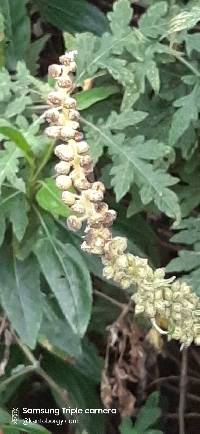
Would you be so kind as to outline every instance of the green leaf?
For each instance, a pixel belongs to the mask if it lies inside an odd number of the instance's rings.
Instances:
[[[168,8],[167,2],[163,1],[160,1],[153,5],[148,8],[147,9],[146,13],[142,15],[139,21],[139,27],[141,32],[147,37],[153,38],[157,38],[158,36],[163,34],[166,21],[162,17],[166,15]]]
[[[17,147],[23,151],[25,157],[31,166],[34,164],[34,154],[33,154],[29,144],[23,135],[20,131],[16,129],[11,127],[1,126],[0,129],[0,134],[2,134],[6,137],[10,139]]]
[[[82,92],[76,94],[77,106],[78,110],[82,110],[86,109],[92,105],[93,105],[98,102],[106,99],[110,96],[116,94],[119,90],[117,86],[101,86],[86,91],[82,91]]]
[[[5,410],[2,408],[0,408],[0,425],[7,423],[9,423],[11,421],[11,417],[9,413]]]
[[[63,314],[75,333],[82,337],[85,332],[90,318],[91,308],[91,293],[92,291],[89,273],[82,258],[76,248],[70,244],[63,244],[56,238],[51,225],[49,225],[40,214],[40,218],[43,229],[43,233],[38,240],[34,250],[37,257],[43,273],[51,289],[55,296]]]
[[[200,37],[199,33],[196,33],[192,34],[187,34],[186,39],[186,47],[187,53],[190,57],[192,55],[190,54],[194,51],[200,52]]]
[[[200,86],[196,85],[190,94],[180,98],[174,102],[174,106],[178,108],[173,116],[172,121],[171,128],[169,134],[169,141],[173,146],[177,142],[180,137],[184,134],[189,127],[192,122],[197,121],[200,108],[199,97],[200,99]]]
[[[45,210],[49,212],[54,216],[61,216],[65,217],[69,216],[70,212],[70,208],[61,201],[61,195],[60,191],[56,185],[54,180],[51,178],[47,178],[43,181],[39,182],[43,185],[42,186],[38,191],[36,195],[36,199],[39,205]]]
[[[108,13],[108,17],[110,22],[110,27],[112,31],[113,34],[118,36],[119,37],[123,37],[127,32],[132,16],[133,12],[129,1],[125,0],[118,0],[118,1],[114,3],[112,12]]]
[[[54,0],[34,0],[34,2],[37,6],[42,16],[46,21],[51,23],[58,28],[63,31],[74,32],[80,32],[89,31],[94,33],[100,35],[108,29],[107,20],[105,16],[98,8],[84,0],[74,0],[73,3],[69,0],[56,0],[56,4]]]
[[[17,60],[23,59],[25,54],[29,47],[31,35],[30,26],[30,20],[27,13],[25,0],[18,0],[16,3],[11,0],[2,0],[0,7],[4,17],[5,27],[5,32],[7,41],[7,45],[6,56],[8,69],[14,71],[16,67]]]
[[[2,227],[0,231],[1,235],[0,237],[1,245],[3,241],[5,229],[5,220],[8,219],[12,224],[13,231],[18,241],[21,241],[25,233],[28,222],[27,211],[28,213],[29,207],[26,198],[24,194],[18,191],[12,192],[8,189],[6,194],[0,195],[0,218],[2,223]]]
[[[121,424],[120,425],[120,433],[123,434],[138,434],[136,430],[134,429],[131,419],[127,417],[124,417],[122,420]]]
[[[22,431],[27,433],[38,434],[50,434],[50,431],[49,431],[41,425],[34,423],[28,422],[28,423],[23,420],[21,420],[19,419],[16,424],[14,424],[10,425],[6,424],[3,426],[4,432],[10,434],[21,433]]]
[[[25,111],[26,106],[31,105],[32,101],[31,97],[26,95],[22,95],[18,97],[17,97],[12,101],[9,103],[5,111],[5,117],[8,119],[13,117]]]
[[[160,418],[161,412],[160,408],[158,406],[159,393],[155,392],[150,395],[145,404],[141,409],[138,414],[137,420],[135,424],[135,428],[140,434],[144,433],[147,429],[152,427],[158,420]]]
[[[41,53],[50,37],[50,34],[44,34],[42,37],[36,40],[30,44],[30,48],[26,54],[26,59],[25,57],[26,64],[28,69],[32,75],[36,75],[39,67],[38,62],[40,53]]]
[[[86,78],[95,76],[96,72],[103,69],[107,69],[112,76],[122,83],[127,83],[134,81],[133,75],[127,67],[127,62],[113,55],[122,53],[127,41],[130,39],[133,32],[128,25],[132,15],[132,11],[129,0],[120,0],[114,4],[113,12],[109,13],[108,15],[110,22],[110,33],[105,33],[101,38],[95,37],[91,34],[87,33],[81,35],[77,35],[76,40],[76,48],[79,54],[77,58],[77,83],[82,83]]]
[[[119,114],[115,112],[111,112],[111,113],[107,122],[107,126],[108,126],[112,129],[117,130],[121,130],[129,126],[132,126],[143,121],[148,115],[148,113],[142,111],[138,111],[130,109],[131,110],[125,110],[123,111]]]
[[[68,322],[63,316],[60,311],[56,308],[54,303],[46,297],[43,301],[44,311],[43,318],[39,334],[39,339],[38,339],[41,344],[48,342],[48,348],[52,347],[51,348],[51,352],[57,353],[59,349],[64,355],[64,358],[67,354],[68,356],[77,358],[81,352],[81,344],[80,337],[75,334]]]
[[[9,249],[4,245],[0,251],[1,264],[0,287],[0,296],[1,304],[11,322],[12,326],[20,336],[23,342],[33,348],[35,347],[42,316],[42,306],[40,289],[39,270],[38,266],[34,258],[31,256],[22,262],[15,259]]]
[[[56,382],[60,387],[68,392],[71,407],[76,408],[88,409],[93,408],[102,408],[102,404],[99,399],[96,382],[79,372],[76,367],[63,361],[52,355],[48,355],[43,362],[43,366],[45,370]],[[84,413],[78,417],[80,430],[86,428],[86,432],[98,434],[105,434],[105,422],[104,415],[100,414],[90,414]],[[58,396],[52,391],[58,405],[62,407],[63,405],[60,401]]]
[[[200,251],[200,225],[199,218],[190,217],[186,219],[183,219],[181,223],[175,228],[178,232],[171,238],[171,242],[184,245],[182,249],[178,251],[178,256],[170,261],[166,268],[167,272],[179,272],[183,273],[183,280],[187,281],[193,288],[198,295],[200,295],[200,287],[199,283],[200,273],[200,263],[199,259]],[[187,249],[184,248],[186,245]]]
[[[11,89],[12,85],[11,81],[11,77],[6,69],[2,68],[0,71],[0,101],[7,101],[10,99],[11,95]]]
[[[135,421],[134,427],[130,418],[123,418],[122,422],[120,426],[120,433],[123,434],[164,434],[160,430],[152,429],[151,428],[158,420],[160,416],[161,412],[158,406],[158,399],[159,397],[157,392],[153,392],[148,398],[144,406],[140,410],[138,414],[136,422]]]
[[[196,23],[200,20],[200,8],[199,6],[195,6],[190,9],[191,10],[186,10],[186,9],[182,11],[174,17],[169,21],[169,28],[166,34],[172,34],[176,32],[179,32],[186,29],[188,30],[193,27],[194,27]]]
[[[105,124],[95,125],[91,122],[84,120],[90,132],[92,128],[95,137],[99,142],[108,147],[109,153],[112,157],[114,163],[111,170],[113,177],[111,182],[116,194],[117,200],[119,200],[128,192],[133,181],[138,185],[140,192],[142,201],[145,205],[153,200],[158,208],[170,217],[175,218],[178,222],[180,219],[180,208],[177,195],[173,191],[168,188],[178,182],[178,179],[168,174],[162,169],[155,168],[151,162],[165,156],[170,152],[170,148],[161,143],[159,143],[155,140],[148,140],[145,142],[144,136],[137,136],[132,139],[130,138],[125,139],[124,134],[112,134]],[[116,126],[111,127],[117,130],[117,116],[116,118]],[[108,123],[109,126],[109,118]],[[91,142],[91,134],[90,139]]]
[[[1,187],[3,182],[7,179],[13,187],[23,192],[25,192],[25,184],[23,180],[17,176],[19,169],[19,151],[11,144],[5,144],[5,149],[0,151],[0,189]]]

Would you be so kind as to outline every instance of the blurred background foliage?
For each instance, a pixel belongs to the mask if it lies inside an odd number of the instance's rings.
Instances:
[[[83,434],[157,434],[177,432],[177,394],[170,399],[166,389],[161,387],[159,395],[151,384],[155,379],[172,374],[178,378],[180,361],[178,345],[164,343],[156,336],[149,336],[150,324],[142,319],[133,325],[133,312],[126,309],[131,295],[103,280],[99,258],[87,256],[80,251],[79,244],[82,234],[72,235],[65,226],[65,219],[71,211],[60,201],[60,194],[54,182],[54,143],[43,135],[44,121],[42,115],[46,107],[46,97],[55,84],[47,77],[48,65],[58,62],[58,57],[67,49],[78,49],[76,82],[77,86],[76,98],[81,115],[83,129],[96,165],[95,175],[105,182],[107,189],[106,200],[119,214],[113,229],[114,233],[128,238],[130,252],[148,259],[153,267],[167,266],[168,274],[175,273],[191,283],[195,291],[200,294],[199,280],[200,272],[199,184],[200,40],[199,27],[200,9],[198,0],[183,1],[77,0],[0,0],[0,232],[0,337],[1,341],[0,384],[0,423],[3,433],[32,432],[57,432]],[[49,408],[57,407],[102,408],[108,403],[119,410],[117,416],[101,414],[82,415],[75,427],[67,423],[62,427],[50,424],[24,426],[22,421],[13,427],[10,414],[12,407],[18,408],[22,418],[22,407]],[[117,325],[117,345],[123,349],[123,369],[121,364],[122,353],[107,339]],[[143,354],[145,362],[137,362],[138,354]],[[189,434],[198,432],[191,422]],[[171,413],[170,429],[166,419]],[[129,318],[121,320],[121,312]],[[104,358],[110,366],[105,369]],[[191,411],[196,412],[195,402]],[[108,329],[113,322],[114,329]]]

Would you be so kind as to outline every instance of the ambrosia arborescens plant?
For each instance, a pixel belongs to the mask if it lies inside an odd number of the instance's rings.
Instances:
[[[55,153],[61,161],[56,165],[56,184],[62,191],[62,201],[69,206],[72,212],[67,221],[69,229],[77,232],[85,222],[85,235],[81,248],[88,253],[100,255],[104,266],[103,273],[107,279],[111,279],[125,289],[135,284],[138,291],[132,296],[136,304],[135,309],[136,314],[143,313],[148,315],[158,330],[157,320],[163,319],[167,325],[167,333],[169,338],[178,339],[183,345],[189,345],[194,341],[197,345],[200,344],[200,299],[185,282],[176,281],[174,277],[165,280],[165,270],[161,268],[153,271],[146,260],[127,252],[127,240],[123,237],[113,237],[110,228],[116,216],[115,211],[109,209],[107,204],[103,201],[105,189],[104,184],[99,181],[91,181],[93,169],[88,143],[83,140],[83,135],[79,130],[80,115],[76,108],[76,100],[70,96],[75,87],[72,73],[76,70],[75,56],[76,52],[70,51],[60,57],[60,64],[49,66],[49,75],[56,80],[56,91],[49,93],[48,102],[51,108],[45,112],[45,119],[52,124],[45,130],[48,137],[64,142],[56,146]]]

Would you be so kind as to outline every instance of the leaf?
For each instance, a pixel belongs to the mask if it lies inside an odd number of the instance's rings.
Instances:
[[[5,25],[5,32],[8,43],[6,52],[6,56],[8,69],[14,71],[16,67],[17,60],[23,59],[25,54],[29,47],[31,35],[30,26],[30,20],[27,13],[25,0],[18,0],[16,3],[11,0],[2,0],[0,7],[4,17]]]
[[[30,97],[25,95],[21,95],[9,103],[5,111],[5,117],[8,119],[13,117],[23,112],[25,109],[27,105],[31,105],[32,101]]]
[[[2,185],[2,184],[6,179],[10,182],[13,187],[23,192],[25,192],[25,185],[24,181],[20,178],[16,177],[19,170],[19,151],[11,144],[7,144],[6,146],[5,144],[5,149],[0,151],[0,189]]]
[[[56,354],[58,350],[62,351],[64,355],[66,355],[77,358],[81,352],[81,342],[79,336],[76,335],[72,329],[69,324],[58,309],[56,309],[55,304],[50,299],[49,301],[46,296],[43,302],[43,309],[44,311],[43,318],[39,334],[39,342],[45,347],[46,342],[47,344],[48,350]]]
[[[21,241],[25,233],[28,222],[27,211],[28,213],[29,207],[26,198],[24,194],[18,191],[13,192],[7,191],[6,195],[4,194],[0,196],[0,217],[2,224],[3,228],[1,228],[1,241],[0,245],[2,244],[4,236],[5,228],[5,220],[8,219],[12,223],[13,231],[18,240]]]
[[[43,362],[43,366],[45,370],[54,380],[60,387],[68,392],[70,401],[70,406],[74,408],[90,409],[93,408],[102,408],[102,405],[99,399],[96,382],[79,372],[76,367],[71,364],[66,364],[66,362],[61,360],[54,356],[48,355]],[[90,414],[83,412],[78,419],[80,429],[86,429],[86,432],[98,434],[105,434],[105,422],[104,415],[100,414]],[[60,401],[59,397],[52,391],[57,402],[60,407],[64,406]]]
[[[3,427],[5,434],[10,434],[21,433],[22,431],[27,433],[38,434],[50,434],[50,431],[49,431],[44,427],[43,426],[36,423],[26,422],[23,420],[21,420],[19,419],[16,424],[5,424]]]
[[[173,116],[172,121],[171,128],[169,134],[169,141],[173,146],[177,142],[180,137],[184,134],[189,127],[192,121],[197,121],[200,108],[199,100],[200,94],[200,89],[199,85],[196,85],[190,94],[180,98],[174,102],[174,106],[178,108]]]
[[[98,8],[84,0],[74,0],[73,4],[68,0],[56,0],[56,4],[54,0],[34,0],[34,2],[37,6],[41,14],[45,21],[49,22],[61,30],[71,32],[71,33],[89,31],[95,34],[100,35],[108,29],[107,20],[105,16]]]
[[[34,159],[34,154],[33,154],[29,144],[23,135],[20,131],[16,129],[11,127],[1,126],[0,129],[0,134],[2,134],[11,140],[17,147],[23,151],[25,157],[31,166],[33,166],[34,162],[33,157]]]
[[[39,60],[39,56],[41,52],[44,48],[46,44],[50,37],[50,34],[44,34],[42,37],[36,40],[30,44],[30,48],[26,54],[26,59],[25,57],[26,64],[28,69],[32,75],[36,75],[39,67],[38,60]]]
[[[157,38],[158,36],[163,34],[164,28],[166,21],[162,17],[166,15],[168,8],[167,2],[163,1],[160,1],[155,4],[151,6],[147,9],[146,13],[142,15],[139,21],[139,27],[141,32],[147,37],[153,38]]]
[[[0,71],[0,101],[7,101],[10,99],[11,95],[11,89],[12,85],[11,82],[11,78],[8,72],[5,68],[2,68]]]
[[[159,209],[170,217],[175,218],[178,222],[180,219],[180,208],[177,195],[171,190],[168,187],[178,182],[178,179],[168,174],[162,169],[154,169],[151,160],[155,160],[165,156],[170,152],[170,148],[161,143],[159,143],[155,140],[150,140],[145,142],[144,136],[137,136],[132,139],[130,138],[126,140],[124,134],[113,135],[105,124],[99,126],[85,120],[88,129],[93,129],[95,136],[95,140],[98,139],[103,145],[108,147],[109,153],[112,157],[114,163],[110,173],[114,176],[111,182],[114,188],[118,202],[128,191],[134,181],[138,185],[140,192],[143,204],[150,203],[152,199]],[[109,126],[109,118],[108,123]]]
[[[128,80],[134,81],[133,75],[126,66],[127,62],[123,59],[114,57],[114,55],[122,53],[126,43],[133,33],[128,24],[132,15],[132,11],[129,0],[120,0],[115,3],[113,11],[108,15],[110,22],[110,33],[105,32],[101,38],[95,37],[91,34],[87,33],[81,35],[77,35],[76,40],[76,48],[78,51],[79,55],[77,59],[77,83],[82,83],[84,79],[94,76],[97,71],[106,68],[114,78],[121,82],[128,84]]]
[[[52,229],[40,214],[40,218],[44,233],[40,237],[38,240],[34,250],[43,273],[50,287],[56,298],[61,310],[75,333],[82,337],[85,332],[90,318],[91,308],[91,291],[92,291],[89,273],[82,258],[76,248],[70,244],[64,244],[59,241],[52,232]]]
[[[110,22],[110,27],[114,35],[118,35],[118,37],[123,37],[127,32],[133,12],[132,11],[129,1],[123,0],[118,0],[118,1],[114,3],[112,12],[108,13],[108,17]]]
[[[200,37],[199,33],[195,33],[193,34],[187,34],[185,42],[186,42],[186,47],[187,53],[190,57],[192,55],[190,54],[194,51],[200,52]]]
[[[7,423],[9,423],[11,419],[11,417],[9,413],[5,410],[2,408],[0,408],[0,423],[1,425]]]
[[[183,248],[178,251],[178,256],[170,261],[166,268],[167,272],[179,272],[183,273],[183,280],[188,282],[193,288],[197,295],[200,295],[200,288],[199,284],[200,272],[200,262],[199,258],[200,254],[200,222],[198,217],[190,217],[186,219],[183,219],[181,223],[176,227],[177,233],[172,237],[170,241],[179,244],[183,244]],[[185,250],[184,246],[185,245],[190,248]]]
[[[34,348],[36,343],[38,333],[40,326],[42,315],[42,308],[40,288],[39,271],[38,266],[32,255],[23,262],[15,260],[8,248],[4,245],[0,251],[1,264],[0,287],[0,296],[1,304],[13,327],[19,335],[23,342],[32,348]]]
[[[123,434],[164,434],[159,430],[151,429],[153,425],[157,422],[160,416],[161,412],[158,406],[158,392],[153,392],[148,398],[144,406],[139,410],[136,422],[135,421],[134,427],[130,418],[123,418],[122,422],[120,426],[120,433]]]
[[[111,112],[111,114],[107,122],[107,127],[108,125],[111,129],[113,128],[116,130],[121,130],[129,126],[132,126],[143,121],[148,115],[148,113],[142,111],[138,111],[130,109],[131,110],[125,110],[123,111],[119,114],[115,112]]]
[[[101,86],[86,91],[82,91],[82,92],[76,94],[77,106],[78,110],[82,110],[86,109],[92,105],[93,105],[98,102],[106,99],[110,96],[116,94],[119,90],[117,86]]]
[[[43,181],[39,181],[42,185],[42,186],[38,191],[36,195],[36,199],[39,205],[45,210],[49,212],[54,216],[61,216],[65,217],[69,216],[70,212],[70,208],[64,204],[61,200],[61,195],[60,191],[56,185],[54,180],[51,178],[47,178]]]
[[[188,10],[184,10],[178,14],[169,21],[169,28],[167,32],[166,33],[167,35],[187,29],[188,30],[194,26],[200,19],[200,8],[199,6],[195,6]]]

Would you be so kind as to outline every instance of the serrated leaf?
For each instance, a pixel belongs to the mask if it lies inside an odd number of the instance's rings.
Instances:
[[[69,216],[70,212],[70,208],[64,204],[61,200],[61,195],[60,191],[56,185],[54,180],[51,178],[47,178],[40,182],[42,185],[40,189],[38,191],[36,195],[36,199],[39,205],[45,210],[49,212],[54,216],[61,216],[65,217]]]
[[[7,144],[5,148],[5,149],[0,151],[0,189],[2,185],[2,184],[6,179],[10,182],[13,187],[23,192],[25,192],[25,185],[24,181],[20,178],[17,177],[17,176],[19,169],[19,158],[18,160],[19,152],[12,144]]]
[[[163,1],[160,1],[153,5],[148,8],[147,9],[146,13],[142,15],[139,21],[139,27],[141,32],[147,37],[153,38],[157,38],[158,36],[163,34],[165,23],[166,25],[166,19],[165,21],[162,17],[167,13],[168,7],[167,2]]]
[[[39,56],[41,52],[44,48],[46,44],[50,37],[50,34],[44,34],[42,37],[36,40],[30,44],[30,48],[26,54],[26,59],[25,57],[27,67],[31,74],[36,75],[37,71],[39,67],[38,62]]]
[[[86,91],[82,91],[82,92],[76,94],[77,106],[78,110],[82,110],[86,109],[92,105],[93,105],[98,102],[106,99],[110,96],[116,94],[119,90],[117,86],[111,86],[102,86],[91,89]]]
[[[167,35],[187,29],[187,30],[193,27],[200,19],[200,8],[199,6],[195,6],[188,10],[184,10],[178,14],[169,21],[169,28],[166,33]]]
[[[77,43],[76,47],[79,53],[77,60],[77,82],[80,83],[86,78],[93,77],[98,70],[106,68],[114,78],[123,83],[128,83],[128,80],[133,81],[133,76],[130,71],[126,67],[126,63],[125,60],[113,56],[122,52],[124,47],[132,32],[128,24],[130,20],[132,12],[129,1],[127,0],[120,0],[114,4],[114,9],[112,13],[108,14],[110,22],[110,33],[105,32],[101,38],[97,38],[90,34],[77,35]]]
[[[112,31],[113,34],[118,36],[119,37],[123,37],[127,32],[130,21],[132,17],[133,12],[129,1],[127,0],[118,0],[118,1],[114,3],[112,12],[108,13],[108,17],[110,21],[110,27]]]
[[[200,259],[199,261],[200,253],[200,225],[199,218],[191,217],[187,219],[183,219],[181,223],[176,227],[177,233],[172,237],[171,242],[177,243],[183,245],[182,249],[178,251],[178,256],[170,261],[166,268],[167,272],[179,272],[183,273],[183,280],[187,281],[191,285],[198,295],[200,295],[200,287],[199,283],[200,273]],[[188,246],[189,247],[187,251],[184,247],[184,245]]]
[[[24,194],[18,191],[10,193],[6,195],[1,196],[0,201],[0,214],[4,219],[8,219],[12,224],[13,231],[16,237],[19,242],[21,241],[25,233],[28,224],[28,220],[27,213],[29,209],[28,203]]]
[[[124,110],[120,113],[112,112],[108,119],[107,124],[111,129],[113,128],[116,130],[121,130],[129,126],[132,126],[143,121],[148,115],[148,113],[141,111],[136,111],[129,109],[131,110]]]
[[[9,103],[5,111],[5,117],[8,119],[13,117],[21,113],[25,110],[26,106],[30,105],[32,103],[32,99],[28,96],[26,95],[22,95],[18,97],[17,97],[12,101]]]
[[[92,122],[85,121],[86,125],[95,132],[95,136],[103,145],[108,147],[109,152],[112,156],[114,163],[112,170],[114,177],[112,181],[118,200],[126,194],[133,180],[133,176],[135,176],[135,181],[139,187],[141,195],[142,202],[146,204],[153,200],[161,211],[165,213],[170,217],[174,218],[179,222],[181,214],[177,196],[173,191],[168,188],[178,182],[178,179],[168,174],[162,169],[154,169],[153,165],[148,160],[155,160],[165,156],[169,153],[170,149],[164,145],[154,140],[145,141],[144,136],[137,136],[132,139],[125,140],[124,134],[113,135],[104,123],[100,126],[91,124]],[[124,164],[125,169],[124,174],[122,168]]]
[[[43,233],[38,240],[34,250],[37,257],[43,273],[51,289],[55,296],[63,314],[75,333],[82,337],[85,332],[90,318],[91,308],[91,293],[92,291],[89,273],[81,256],[75,247],[69,244],[64,244],[59,241],[52,232],[52,229],[44,219],[42,215],[39,215],[43,229]]]
[[[112,176],[111,184],[114,188],[116,194],[116,198],[117,202],[119,202],[129,190],[134,180],[134,171],[130,171],[130,164],[128,160],[126,161],[115,165],[115,161],[110,173]]]
[[[200,108],[199,100],[200,94],[200,89],[199,85],[196,85],[190,94],[180,98],[174,102],[174,106],[178,108],[173,116],[172,121],[171,128],[169,134],[169,141],[173,146],[177,142],[180,137],[186,132],[190,125],[192,121],[197,121]]]
[[[0,296],[1,304],[13,327],[19,335],[24,343],[33,348],[35,347],[37,337],[40,326],[42,315],[42,309],[39,274],[39,268],[35,259],[31,256],[22,262],[17,260],[12,255],[8,248],[4,245],[0,251],[1,264],[0,287]]]

